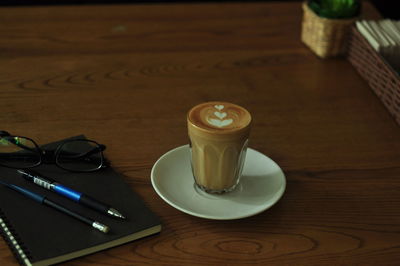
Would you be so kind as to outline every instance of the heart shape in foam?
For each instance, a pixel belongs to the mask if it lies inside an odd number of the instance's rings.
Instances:
[[[214,107],[220,111],[223,109],[224,109],[224,105],[215,105]]]
[[[213,113],[215,114],[214,115],[220,119],[222,120],[223,119],[227,116],[227,113],[225,112],[222,113],[217,111]]]
[[[212,125],[220,128],[226,126],[230,125],[233,121],[233,119],[219,120],[220,119],[207,118],[208,123]]]

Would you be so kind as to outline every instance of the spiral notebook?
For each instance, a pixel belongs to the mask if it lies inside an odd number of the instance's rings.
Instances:
[[[73,173],[60,169],[54,165],[43,165],[34,169],[42,174],[79,191],[83,192],[114,207],[126,216],[126,220],[110,217],[81,205],[35,185],[21,178],[15,169],[0,167],[0,180],[29,189],[34,192],[44,195],[70,209],[83,214],[111,227],[110,233],[105,234],[75,219],[48,207],[40,204],[4,186],[0,186],[0,232],[14,253],[18,261],[23,265],[49,265],[65,261],[119,245],[160,232],[161,228],[160,221],[124,181],[122,176],[109,167],[93,173]],[[51,148],[57,146],[59,142],[46,145],[43,148]]]

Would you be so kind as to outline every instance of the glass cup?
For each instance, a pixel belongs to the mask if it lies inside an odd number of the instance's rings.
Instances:
[[[240,180],[245,159],[251,123],[251,114],[244,108],[234,104],[225,102],[206,102],[193,107],[187,114],[188,134],[190,139],[192,171],[196,185],[205,192],[212,193],[222,193],[234,190]]]

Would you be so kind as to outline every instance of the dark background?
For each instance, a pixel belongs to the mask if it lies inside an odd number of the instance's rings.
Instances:
[[[53,0],[0,0],[0,5],[7,6],[30,5],[52,5],[75,4],[93,4],[116,3],[165,3],[188,2],[222,2],[225,0],[203,1],[188,1],[183,0],[179,1],[167,0],[162,1],[158,0],[144,0],[140,1],[134,0],[115,0],[117,1],[109,0]],[[393,0],[370,0],[374,5],[380,12],[385,18],[400,19],[400,11],[394,6],[397,1]],[[241,2],[239,1],[231,0],[226,2]],[[297,1],[295,0],[282,0],[285,1]],[[296,0],[299,2],[302,0]],[[262,0],[257,2],[263,2]],[[263,1],[269,1],[265,0]]]

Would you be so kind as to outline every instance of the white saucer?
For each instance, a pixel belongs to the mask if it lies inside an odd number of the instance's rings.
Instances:
[[[154,165],[151,172],[151,179],[153,187],[160,197],[172,206],[181,211],[194,216],[211,219],[224,220],[236,219],[248,217],[259,213],[273,206],[281,197],[285,191],[286,183],[284,174],[279,166],[269,158],[263,154],[252,149],[248,148],[242,177],[240,182],[234,191],[223,194],[209,194],[200,190],[195,186],[190,164],[190,152],[189,145],[185,145],[174,149],[161,156]]]

